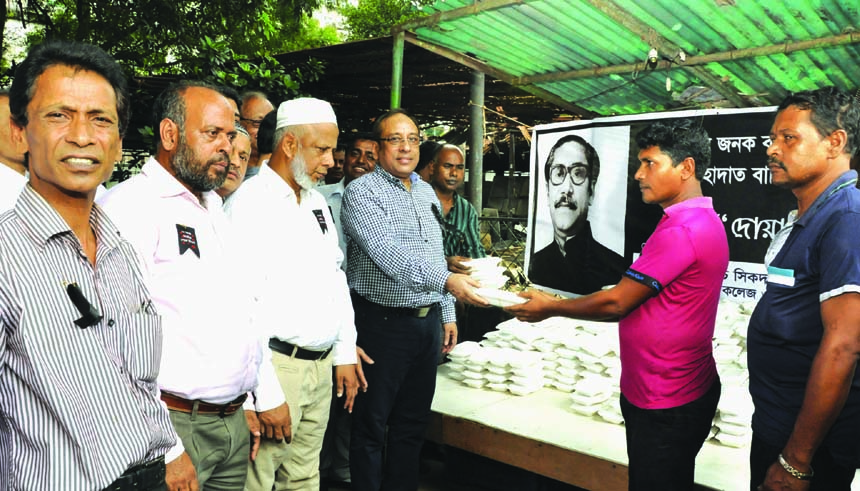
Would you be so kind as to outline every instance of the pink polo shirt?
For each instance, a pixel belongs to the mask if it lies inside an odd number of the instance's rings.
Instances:
[[[662,409],[680,406],[693,401],[704,395],[718,377],[712,351],[712,343],[716,314],[722,283],[728,264],[728,247],[724,225],[714,210],[710,197],[698,197],[665,208],[663,217],[643,247],[642,254],[625,273],[625,277],[655,289],[657,293],[620,321],[619,331],[622,369],[620,385],[622,394],[635,406],[645,409]]]

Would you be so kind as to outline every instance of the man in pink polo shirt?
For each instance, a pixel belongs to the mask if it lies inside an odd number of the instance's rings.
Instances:
[[[621,380],[621,405],[626,427],[630,490],[693,490],[695,458],[708,435],[720,395],[721,388],[712,352],[712,339],[721,286],[728,263],[728,247],[724,226],[713,208],[711,198],[703,196],[700,183],[710,163],[710,147],[708,135],[698,122],[688,119],[655,122],[637,134],[640,166],[634,177],[639,183],[644,203],[661,205],[664,215],[637,258],[614,288],[571,299],[559,299],[538,291],[522,293],[530,301],[506,309],[521,320],[533,322],[552,316],[562,316],[594,320],[619,320],[622,371]]]

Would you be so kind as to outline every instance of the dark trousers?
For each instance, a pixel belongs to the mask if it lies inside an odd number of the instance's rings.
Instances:
[[[630,491],[693,491],[695,459],[710,431],[721,392],[721,383],[717,380],[705,395],[696,400],[681,406],[665,409],[642,409],[632,405],[622,394],[621,407],[625,422],[627,446]]]
[[[354,301],[358,344],[376,363],[363,365],[369,391],[358,395],[354,403],[352,433],[350,448],[350,471],[353,491],[377,491],[381,490],[414,491],[418,486],[420,452],[430,415],[435,386],[438,355],[441,349],[441,327],[438,305],[424,318],[387,312],[361,301]]]
[[[855,469],[842,466],[836,463],[826,448],[821,448],[816,452],[811,465],[814,472],[809,491],[850,491],[852,482],[855,476]],[[764,480],[769,467],[778,461],[778,455],[783,451],[783,446],[774,446],[764,441],[754,433],[750,453],[750,490],[755,491]]]

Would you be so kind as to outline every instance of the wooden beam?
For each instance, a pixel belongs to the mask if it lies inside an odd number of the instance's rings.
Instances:
[[[684,64],[680,65],[661,60],[653,70],[658,71],[681,67],[689,67],[716,62],[733,61],[747,58],[777,54],[786,54],[798,51],[842,45],[860,43],[860,33],[848,33],[840,35],[762,47],[748,48],[697,56],[688,56]],[[600,67],[513,78],[511,83],[516,86],[524,84],[544,83],[594,77],[612,74],[629,73],[635,71],[642,71],[645,67],[644,62]]]
[[[661,53],[679,53],[680,47],[661,36],[657,36],[650,26],[636,18],[612,0],[586,0],[594,7],[628,30],[637,35],[642,39],[653,39],[653,44]],[[735,87],[715,76],[704,67],[694,66],[684,63],[684,69],[692,72],[737,107],[745,107],[749,105],[746,100],[738,95]]]
[[[525,3],[525,0],[484,0],[482,1],[477,1],[467,6],[455,9],[440,12],[408,21],[402,24],[396,25],[392,28],[392,32],[403,31],[413,31],[418,28],[423,27],[433,28],[436,24],[461,18],[474,15],[480,13]]]
[[[512,85],[515,78],[510,75],[474,58],[444,47],[419,39],[413,32],[404,32],[405,40],[415,45],[456,62],[474,70],[480,71],[497,79]],[[548,101],[583,118],[592,118],[600,115],[582,107],[572,104],[558,96],[533,85],[517,85],[517,88]]]

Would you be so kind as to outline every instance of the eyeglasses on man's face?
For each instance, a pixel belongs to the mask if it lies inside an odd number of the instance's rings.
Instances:
[[[394,146],[401,146],[408,142],[408,144],[414,146],[420,144],[420,138],[417,136],[409,136],[405,138],[398,136],[393,136],[386,138],[380,138],[380,141],[386,142]]]
[[[589,176],[588,169],[585,165],[578,164],[567,166],[560,164],[554,164],[550,166],[549,173],[549,178],[552,185],[560,185],[564,182],[565,178],[569,175],[573,184],[576,185],[582,185]]]
[[[258,129],[263,121],[263,119],[240,118],[240,121],[250,123],[251,126]]]

